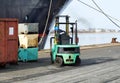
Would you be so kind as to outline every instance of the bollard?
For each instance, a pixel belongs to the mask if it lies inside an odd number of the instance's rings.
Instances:
[[[115,40],[118,38],[112,38],[111,44],[112,43],[117,43],[119,42]]]

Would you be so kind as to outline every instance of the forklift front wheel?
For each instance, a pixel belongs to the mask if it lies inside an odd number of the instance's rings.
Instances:
[[[75,65],[78,66],[81,64],[81,59],[78,57],[76,57],[76,60]]]
[[[56,57],[55,64],[56,66],[61,67],[63,65],[63,61],[62,57]]]

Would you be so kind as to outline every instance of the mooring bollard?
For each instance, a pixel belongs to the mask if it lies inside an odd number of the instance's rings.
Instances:
[[[117,43],[119,42],[115,40],[118,38],[112,38],[111,44],[112,43]]]

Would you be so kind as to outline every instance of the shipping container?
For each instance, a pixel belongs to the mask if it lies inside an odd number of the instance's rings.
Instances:
[[[16,19],[11,19],[13,18],[9,19],[11,18],[7,19],[0,19],[0,66],[4,66],[8,63],[15,63],[15,65],[18,61],[18,56],[17,58],[18,52],[18,20]]]

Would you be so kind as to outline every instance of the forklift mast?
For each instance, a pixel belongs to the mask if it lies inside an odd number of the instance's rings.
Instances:
[[[55,37],[55,41],[54,42],[55,42],[55,44],[63,44],[61,43],[63,40],[64,42],[66,41],[66,43],[65,44],[67,44],[67,43],[70,44],[69,40],[70,41],[71,38],[71,44],[73,44],[73,33],[75,33],[75,43],[77,45],[78,44],[78,37],[77,37],[77,21],[75,23],[71,23],[69,22],[69,16],[68,15],[59,15],[59,16],[56,16],[56,18],[55,18],[55,27],[54,27],[54,32],[55,32],[54,38]],[[64,35],[60,35],[60,32],[62,31],[60,28],[60,26],[62,24],[62,25],[66,25],[65,29],[67,30],[62,32],[64,32]],[[71,27],[72,37],[70,37],[70,35],[69,35],[69,28],[70,28],[69,25],[72,25],[72,27]],[[59,20],[60,18],[65,18],[66,22],[59,22]],[[75,24],[75,31],[73,31],[73,29]],[[62,40],[61,38],[63,38]],[[62,37],[62,36],[64,36]],[[63,38],[64,37],[64,38]],[[66,39],[66,40],[65,40]],[[64,41],[65,40],[65,41]]]
[[[76,45],[78,44],[77,29],[77,21],[73,22],[69,22],[69,18],[71,18],[67,15],[58,15],[60,16],[56,16],[55,19],[54,35],[55,36],[50,39],[50,41],[51,43],[50,44],[52,43],[52,39],[54,39],[54,45],[72,45],[73,43],[73,41],[74,41]],[[65,22],[60,22],[60,18],[65,18]],[[70,37],[69,30],[70,29],[71,29],[72,37]],[[66,26],[61,28],[63,29],[60,29],[60,25],[64,25]],[[73,37],[73,32],[75,34],[75,38],[74,38]],[[52,47],[52,45],[49,46]],[[66,30],[61,30],[64,29]],[[63,32],[62,34],[60,33]],[[74,39],[76,40],[72,40]]]

